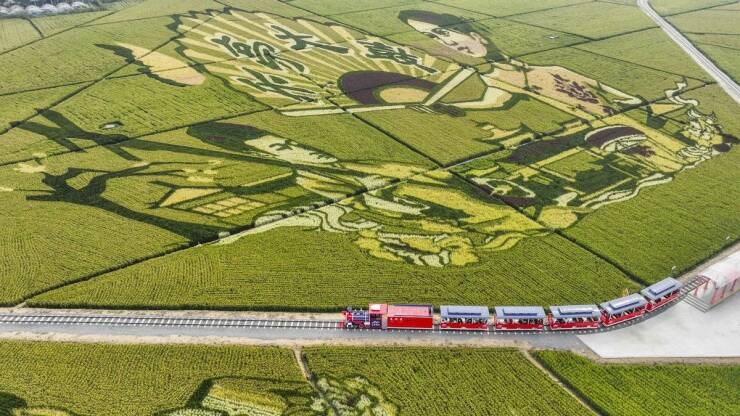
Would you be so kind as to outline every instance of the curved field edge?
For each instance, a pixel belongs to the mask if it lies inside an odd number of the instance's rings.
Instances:
[[[653,282],[670,275],[680,275],[738,240],[740,232],[740,219],[737,208],[737,202],[740,198],[740,187],[736,186],[740,178],[737,167],[740,162],[740,152],[734,150],[676,176],[674,181],[659,187],[644,190],[638,197],[618,205],[609,206],[591,215],[565,233],[579,243],[608,258],[642,279]]]
[[[637,416],[686,415],[697,416],[723,414],[737,414],[740,409],[740,394],[737,389],[737,385],[740,380],[740,365],[658,364],[610,364],[598,363],[569,352],[555,351],[538,351],[533,354],[539,362],[558,377],[561,381],[587,400],[587,402],[602,414],[614,416]]]

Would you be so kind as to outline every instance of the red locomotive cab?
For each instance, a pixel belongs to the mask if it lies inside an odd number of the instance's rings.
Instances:
[[[611,326],[626,321],[637,318],[645,314],[647,302],[640,294],[633,294],[621,298],[602,303],[600,307],[602,311],[601,316],[601,321],[604,326]]]
[[[680,296],[680,292],[683,285],[677,280],[669,277],[642,290],[641,293],[647,300],[646,310],[649,312],[659,308],[675,300]]]
[[[546,316],[543,307],[538,307],[507,306],[505,307],[495,307],[495,326],[496,330],[544,330]]]
[[[548,314],[548,324],[551,330],[592,329],[599,327],[600,317],[600,311],[596,305],[568,305],[566,306],[550,306],[550,314]]]
[[[488,330],[488,325],[490,314],[488,307],[484,306],[462,306],[442,305],[440,309],[440,328],[443,330],[461,330],[484,331]]]

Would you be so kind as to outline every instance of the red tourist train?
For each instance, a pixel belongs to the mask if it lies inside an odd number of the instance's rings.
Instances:
[[[678,299],[683,284],[672,278],[667,278],[642,290],[640,294],[633,294],[596,305],[571,305],[549,306],[549,314],[540,306],[496,306],[492,317],[489,308],[484,306],[441,305],[439,321],[435,321],[433,305],[424,304],[371,304],[367,311],[349,308],[343,312],[342,327],[349,329],[406,329],[429,330],[434,329],[436,324],[442,330],[475,331],[525,331],[597,329],[601,326],[608,327],[639,317]]]

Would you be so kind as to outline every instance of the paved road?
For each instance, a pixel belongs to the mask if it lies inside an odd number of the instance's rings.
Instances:
[[[658,25],[696,62],[711,76],[712,76],[723,90],[738,103],[740,103],[740,86],[701,52],[686,38],[651,7],[648,0],[638,0],[637,3],[641,10],[645,13]]]

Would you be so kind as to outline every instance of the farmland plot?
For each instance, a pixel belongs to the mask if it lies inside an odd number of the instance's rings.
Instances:
[[[736,414],[740,409],[740,394],[736,386],[740,378],[740,365],[692,365],[670,364],[647,365],[643,364],[599,364],[569,352],[542,351],[536,353],[536,357],[541,361],[568,385],[574,388],[602,413],[617,416],[665,415],[706,416],[720,414]]]
[[[100,18],[103,16],[110,14],[110,11],[99,11],[97,12],[91,12],[67,14],[36,17],[32,19],[33,23],[39,30],[44,37],[46,37],[74,27],[79,26]]]
[[[229,308],[295,310],[335,310],[349,304],[357,306],[381,299],[391,302],[454,302],[492,304],[499,303],[583,302],[610,297],[637,286],[614,268],[564,239],[550,234],[547,230],[506,205],[496,202],[448,173],[433,172],[332,205],[296,214],[280,220],[280,212],[267,212],[255,221],[261,226],[223,239],[219,243],[186,250],[146,262],[41,296],[31,301],[32,305],[129,307],[147,305],[169,308]]]
[[[533,65],[559,65],[597,80],[602,83],[637,96],[649,101],[664,97],[665,90],[675,88],[676,83],[685,81],[683,76],[648,68],[619,59],[590,53],[584,50],[569,47],[525,56],[519,59]],[[687,82],[690,87],[700,86],[702,82],[688,78]]]
[[[711,108],[687,99],[688,94],[681,93],[643,110],[632,110],[623,115],[616,115],[550,138],[543,139],[464,164],[455,168],[505,203],[516,207],[539,223],[552,229],[561,230],[578,242],[613,260],[646,282],[656,281],[672,271],[679,272],[694,264],[710,253],[737,238],[737,221],[728,218],[733,215],[732,200],[738,196],[733,191],[715,196],[722,183],[733,183],[732,173],[718,174],[724,165],[729,167],[736,157],[731,149],[738,142]],[[634,235],[648,228],[655,230],[648,234]],[[682,237],[674,237],[680,229]]]
[[[114,140],[120,143],[52,157],[37,154],[34,160],[7,166],[0,171],[0,196],[4,212],[0,221],[5,229],[3,247],[9,247],[4,261],[2,303],[16,303],[23,297],[42,290],[194,242],[215,238],[218,233],[248,226],[268,212],[274,215],[346,197],[361,190],[380,186],[427,169],[431,163],[348,115],[338,115],[323,119],[321,130],[313,128],[311,118],[295,120],[275,113],[264,112],[238,119],[204,124],[139,139],[126,139],[89,134],[87,138]],[[54,251],[58,254],[44,260],[42,252]],[[130,241],[126,248],[114,249],[122,241]],[[69,120],[56,119],[66,126],[73,125]]]
[[[740,152],[734,149],[728,153],[680,174],[670,183],[646,190],[638,197],[624,203],[604,208],[594,213],[566,232],[581,243],[610,258],[646,281],[657,281],[669,275],[679,275],[737,239],[740,226],[737,216],[737,202],[740,197],[736,184],[740,178],[735,167],[740,161]]]
[[[66,96],[85,85],[74,85],[28,92],[9,95],[0,98],[0,131],[3,131],[9,127],[11,123],[15,124],[36,114],[38,109],[42,109],[46,108],[55,102],[62,99]]]
[[[2,19],[0,22],[0,53],[20,46],[32,41],[40,38],[40,35],[26,19]]]
[[[512,20],[570,33],[594,39],[598,39],[656,26],[651,19],[636,7],[610,3],[598,2],[591,2],[572,6],[529,13],[511,17]]]
[[[507,57],[515,57],[544,50],[565,46],[585,41],[582,37],[549,29],[537,27],[502,19],[491,19],[465,23],[463,18],[457,20],[451,20],[451,25],[444,28],[448,31],[456,31],[460,33],[477,33],[486,42],[481,44],[481,52],[476,53],[474,48],[470,53],[466,50],[461,51],[451,47],[440,41],[439,37],[434,37],[426,32],[415,30],[389,36],[388,38],[399,43],[409,45],[425,51],[435,56],[442,56],[460,63],[469,64],[478,64],[492,60],[503,60]],[[420,15],[415,18],[433,20],[425,15]],[[415,16],[411,15],[404,18],[413,20]],[[485,54],[482,48],[484,44],[486,49]],[[410,24],[408,29],[415,29]]]
[[[740,55],[740,49],[716,45],[711,45],[700,43],[696,43],[697,48],[699,49],[736,82],[740,81],[740,58],[737,57]]]
[[[164,43],[174,35],[166,26],[171,20],[164,18],[144,21],[114,24],[75,29],[34,43],[25,47],[14,50],[0,56],[0,67],[4,68],[3,83],[0,87],[0,93],[6,93],[48,87],[98,79],[110,72],[126,64],[126,60],[98,45],[111,44],[118,42],[131,42],[150,49]]]
[[[374,35],[382,36],[401,33],[409,31],[411,28],[407,22],[405,16],[412,16],[416,14],[440,16],[438,17],[449,22],[439,21],[438,26],[447,26],[456,24],[462,21],[470,22],[489,18],[486,15],[461,9],[433,3],[420,2],[401,6],[373,9],[349,13],[331,15],[332,19]]]
[[[668,72],[706,81],[711,81],[711,77],[705,72],[678,46],[659,28],[656,28],[629,34],[621,35],[600,41],[596,41],[576,46],[576,48],[585,50],[661,71]]]
[[[724,10],[714,10],[710,9],[676,15],[665,18],[680,31],[683,33],[708,33],[731,34],[740,34],[740,28],[737,23],[740,16],[740,11]]]
[[[132,5],[123,9],[95,22],[96,24],[101,23],[111,23],[129,21],[182,14],[192,11],[203,11],[211,9],[223,9],[223,5],[213,0],[179,0],[175,2],[167,0],[147,0],[147,1]]]
[[[535,2],[526,0],[440,0],[439,3],[474,11],[498,17],[529,13],[539,10],[571,6],[576,4],[589,2],[586,0],[555,0],[539,1]]]
[[[497,350],[475,349],[370,348],[364,349],[314,347],[305,350],[309,368],[316,377],[320,389],[323,384],[329,387],[327,397],[339,406],[344,403],[343,396],[335,393],[332,388],[365,384],[374,387],[379,403],[392,411],[384,414],[401,415],[422,415],[437,416],[459,414],[472,415],[515,414],[524,416],[547,415],[586,415],[590,412],[548,378],[516,350],[502,349]]]
[[[689,12],[689,11],[715,7],[731,3],[735,3],[735,0],[652,0],[651,3],[652,7],[660,14],[666,16],[674,14]]]
[[[309,10],[315,13],[323,15],[330,15],[374,9],[387,8],[397,6],[414,4],[420,2],[417,0],[357,0],[350,2],[342,0],[294,0],[290,3],[297,7]]]
[[[301,373],[291,351],[286,349],[224,346],[71,344],[57,343],[1,342],[0,347],[0,365],[4,369],[0,381],[0,408],[8,414],[103,415],[138,416],[197,414],[202,415],[220,415],[227,408],[240,414],[251,414],[258,409],[267,410],[275,409],[297,415],[314,415],[310,408],[314,393]]]

